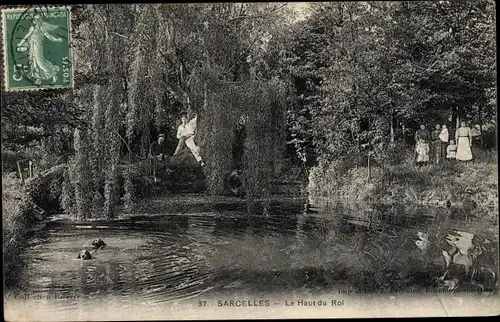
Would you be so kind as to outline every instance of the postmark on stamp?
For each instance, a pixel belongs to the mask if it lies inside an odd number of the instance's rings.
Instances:
[[[5,91],[52,89],[73,88],[73,72],[71,42],[71,30],[70,7],[33,7],[24,9],[14,8],[2,9],[3,34],[4,80]]]

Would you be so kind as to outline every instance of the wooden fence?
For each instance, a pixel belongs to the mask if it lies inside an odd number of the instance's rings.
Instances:
[[[29,159],[23,159],[25,160],[20,160],[16,162],[17,164],[18,173],[23,185],[25,184],[25,177],[23,171],[27,170],[27,178],[29,178],[30,179],[34,177],[34,171],[33,162]],[[22,167],[26,165],[27,163],[27,167]]]

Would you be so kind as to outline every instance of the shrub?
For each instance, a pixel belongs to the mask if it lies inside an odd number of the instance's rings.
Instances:
[[[450,201],[458,203],[472,201],[479,205],[494,205],[498,195],[498,169],[496,155],[493,151],[478,151],[474,162],[447,161],[439,164],[431,164],[418,168],[414,163],[410,147],[404,148],[388,150],[385,164],[372,166],[370,180],[368,178],[368,168],[364,166],[356,166],[347,161],[353,158],[346,158],[329,162],[323,160],[315,167],[310,170],[308,188],[312,198],[316,196],[334,196],[343,198],[349,201],[380,200],[395,202],[405,202]]]
[[[2,221],[4,229],[4,243],[6,238],[13,234],[16,229],[16,222],[19,216],[22,209],[23,202],[25,201],[26,197],[23,192],[20,180],[15,177],[15,172],[14,173],[2,175]]]
[[[28,196],[24,192],[20,180],[15,178],[15,174],[10,175],[2,174],[2,213],[3,235],[4,278],[4,285],[8,284],[11,280],[10,275],[18,270],[19,260],[17,256],[21,241],[24,236],[31,221],[30,214],[30,209],[28,200]]]

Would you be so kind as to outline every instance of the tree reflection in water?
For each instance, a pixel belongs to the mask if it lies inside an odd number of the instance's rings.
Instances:
[[[332,204],[304,210],[303,205],[273,203],[268,206],[270,216],[263,216],[261,210],[252,215],[238,209],[196,212],[181,214],[145,215],[106,222],[108,228],[96,229],[99,224],[83,229],[64,221],[49,222],[48,230],[34,234],[22,256],[25,264],[21,276],[19,290],[47,294],[55,292],[78,296],[81,301],[92,299],[123,305],[139,300],[151,305],[208,294],[265,294],[271,292],[298,292],[302,294],[314,294],[342,287],[353,292],[377,292],[472,291],[476,290],[491,291],[496,288],[496,272],[498,268],[498,225],[493,222],[465,219],[458,209],[438,209],[370,204],[360,205]],[[97,252],[91,261],[74,261],[75,254],[97,237],[103,238],[108,246]],[[446,259],[442,252],[447,251],[450,270],[444,278]],[[467,264],[474,273],[473,280],[464,276]],[[68,309],[75,307],[76,301],[66,301],[62,304]],[[481,210],[477,210],[475,216],[482,216]]]

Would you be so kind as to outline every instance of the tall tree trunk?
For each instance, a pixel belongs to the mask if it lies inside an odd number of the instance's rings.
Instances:
[[[371,179],[371,169],[370,165],[371,153],[371,147],[372,149],[370,133],[371,128],[370,119],[368,119],[368,134],[369,134],[368,138],[369,142],[368,145],[368,157],[367,161],[368,175],[368,181],[372,180]]]
[[[480,140],[481,148],[484,149],[484,142],[483,137],[482,122],[483,124],[482,115],[482,110],[481,105],[479,105],[478,110],[479,126],[480,136]]]
[[[458,127],[459,122],[458,117],[458,108],[453,107],[452,110],[451,127],[453,129],[459,128]]]
[[[457,108],[457,123],[456,128],[459,128],[461,122],[466,120],[466,114],[463,107],[459,106]]]
[[[391,114],[390,127],[390,141],[391,145],[394,144],[395,139],[394,122],[394,116],[395,115]]]

